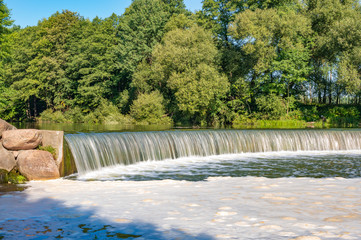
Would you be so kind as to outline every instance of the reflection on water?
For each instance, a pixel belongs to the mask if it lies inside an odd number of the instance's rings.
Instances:
[[[75,123],[56,123],[44,122],[40,123],[36,122],[28,123],[30,122],[25,122],[21,123],[13,123],[13,125],[20,129],[29,128],[35,129],[52,130],[63,131],[68,133],[85,132],[103,132],[126,131],[152,131],[169,130],[173,126],[167,125],[134,125],[112,124],[97,124]]]
[[[13,184],[0,184],[0,196],[7,194],[11,192],[23,191],[24,190],[28,187],[27,186],[20,184],[17,185]]]

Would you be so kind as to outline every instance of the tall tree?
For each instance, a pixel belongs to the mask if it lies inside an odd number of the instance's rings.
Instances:
[[[89,112],[95,109],[105,99],[113,100],[118,92],[119,72],[115,50],[119,40],[116,36],[116,30],[119,19],[117,15],[113,14],[112,16],[103,20],[96,18],[91,22],[87,21],[83,23],[79,29],[83,35],[78,41],[73,41],[70,46],[71,50],[71,56],[68,61],[67,74],[73,81],[77,83],[75,87],[77,91],[75,104],[82,107],[84,112]]]
[[[17,111],[13,103],[12,99],[14,98],[15,94],[9,87],[9,85],[6,81],[5,70],[6,64],[10,62],[12,57],[11,54],[13,39],[11,34],[11,29],[9,28],[13,22],[10,17],[10,12],[3,0],[0,0],[0,118],[9,119],[17,115]]]
[[[308,65],[310,57],[309,47],[312,40],[311,38],[312,34],[310,21],[292,7],[283,7],[276,9],[265,9],[247,10],[237,15],[235,20],[231,27],[232,35],[235,39],[242,40],[243,44],[242,48],[247,56],[246,59],[249,63],[250,68],[248,74],[248,78],[253,95],[251,104],[255,105],[256,92],[265,94],[274,93],[285,97],[289,95],[291,90],[296,90],[296,86],[301,82],[306,81],[309,71]]]
[[[0,64],[1,64],[8,58],[9,58],[10,49],[8,37],[10,31],[9,27],[11,26],[13,22],[10,18],[10,12],[3,0],[0,0]]]
[[[164,26],[170,17],[170,13],[167,11],[166,6],[162,0],[134,0],[129,8],[126,9],[125,13],[121,16],[119,26],[117,32],[120,41],[118,51],[119,62],[121,69],[121,74],[123,81],[123,88],[128,87],[132,76],[138,64],[145,58],[148,62],[152,61],[150,57],[154,46],[161,41],[164,34]]]
[[[28,113],[36,117],[40,111],[45,108],[58,109],[64,109],[74,97],[74,91],[71,80],[66,75],[67,62],[69,57],[69,43],[73,40],[74,36],[72,31],[74,27],[81,19],[78,14],[66,10],[61,13],[56,13],[49,18],[39,22],[38,26],[27,28],[20,32],[20,37],[24,37],[24,40],[19,40],[18,45],[19,49],[15,57],[19,60],[19,64],[15,64],[11,69],[11,82],[14,89],[21,90],[23,101],[28,101],[28,107],[32,106],[33,109],[28,109]],[[42,101],[46,105],[40,109],[36,108],[41,105]]]
[[[313,82],[319,97],[319,101],[326,103],[327,98],[332,102],[333,91],[336,91],[336,102],[338,102],[340,93],[346,88],[350,93],[357,94],[360,90],[360,63],[359,59],[361,46],[359,39],[361,38],[361,27],[360,20],[361,14],[359,1],[347,0],[309,0],[307,3],[307,15],[312,23],[312,28],[315,34],[315,47],[313,48],[312,63],[314,67],[313,78]]]
[[[225,76],[219,73],[218,66],[218,51],[213,41],[211,34],[198,26],[194,26],[188,29],[177,29],[169,32],[164,36],[163,43],[156,46],[153,52],[151,65],[144,63],[140,65],[139,70],[135,76],[133,85],[143,91],[149,91],[155,89],[160,90],[168,101],[168,112],[192,121],[194,123],[205,123],[208,112],[213,101],[225,96],[229,86],[228,82]]]

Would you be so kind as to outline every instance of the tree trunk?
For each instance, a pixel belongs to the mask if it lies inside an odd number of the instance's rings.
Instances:
[[[31,114],[30,109],[31,109],[30,104],[30,97],[27,102],[27,108],[26,113],[27,119],[30,119],[31,118]]]
[[[37,108],[36,97],[33,98],[33,103],[34,107],[33,105],[34,113],[34,118],[38,117],[37,116]]]
[[[326,104],[327,94],[327,85],[325,84],[324,88],[323,91],[324,89],[323,94],[323,98],[322,103],[325,104]]]
[[[251,94],[251,109],[254,110],[256,106],[256,105],[255,94],[256,96],[254,89],[255,91],[255,85],[256,85],[255,81],[255,77],[254,75],[256,74],[253,74],[250,84],[250,86],[251,92],[254,94]]]

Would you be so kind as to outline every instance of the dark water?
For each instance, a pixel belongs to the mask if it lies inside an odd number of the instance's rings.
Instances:
[[[11,123],[16,127],[21,129],[28,128],[36,129],[49,130],[63,131],[67,133],[74,133],[81,132],[85,133],[92,132],[113,132],[134,131],[152,131],[169,130],[173,126],[167,125],[135,125],[113,124],[97,124],[75,123],[56,123],[40,122],[42,123],[34,122],[31,123],[27,122],[22,123]]]
[[[26,186],[21,184],[15,185],[17,184],[0,184],[0,196],[8,194],[14,192],[18,192],[23,191],[28,187]]]
[[[351,178],[357,178],[361,177],[361,151],[346,151],[342,152],[316,152],[294,153],[290,152],[235,155],[231,155],[193,158],[186,158],[173,160],[146,162],[134,165],[111,167],[79,176],[71,176],[70,179],[93,180],[105,180],[138,181],[161,180],[167,179],[193,181],[203,181],[210,177],[242,177],[249,176],[273,178],[288,177],[299,177],[322,178],[334,177]]]

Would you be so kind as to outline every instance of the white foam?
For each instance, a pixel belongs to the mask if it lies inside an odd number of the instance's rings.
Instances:
[[[18,194],[10,194],[0,197],[0,234],[11,239],[23,239],[30,236],[54,238],[59,235],[69,239],[95,238],[104,239],[114,233],[141,235],[143,239],[220,239],[241,237],[245,239],[314,239],[324,236],[342,236],[342,239],[358,239],[361,234],[360,219],[361,206],[359,203],[361,192],[349,189],[349,187],[361,188],[361,178],[350,179],[334,178],[321,179],[301,178],[284,178],[272,179],[252,177],[233,178],[216,177],[208,181],[192,182],[170,180],[156,181],[74,181],[70,180],[34,181],[29,183],[29,188]],[[342,216],[343,223],[324,220],[335,216]],[[354,206],[352,210],[354,214],[350,215],[350,209],[340,207],[345,201]],[[262,197],[271,195],[293,200],[282,201]],[[261,183],[278,187],[269,189],[255,188]],[[314,205],[321,198],[323,205]],[[322,198],[326,195],[333,198]],[[52,231],[47,231],[45,225]]]

